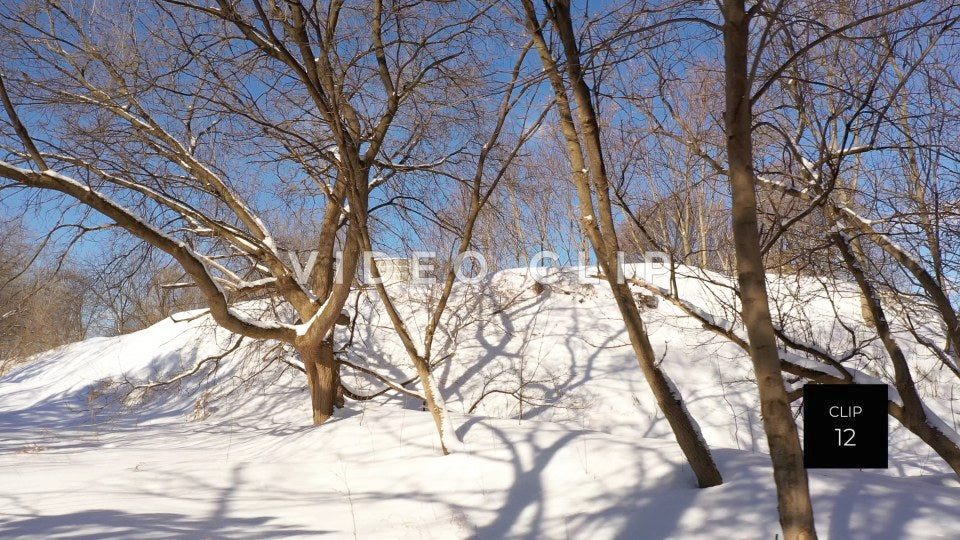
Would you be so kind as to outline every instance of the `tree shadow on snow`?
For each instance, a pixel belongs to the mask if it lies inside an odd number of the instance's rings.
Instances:
[[[308,535],[312,536],[326,534],[330,531],[296,529],[269,525],[273,517],[226,518],[214,523],[177,513],[134,513],[107,509],[89,510],[53,515],[0,518],[0,536],[7,538],[26,537],[76,539],[151,538],[191,537],[198,538],[214,538],[226,536],[236,539],[269,537],[274,538]],[[78,530],[95,532],[77,534]]]
[[[268,515],[252,515],[244,511],[244,517],[236,516],[231,509],[243,487],[243,463],[233,466],[227,485],[218,485],[204,477],[181,472],[153,472],[160,475],[174,476],[177,481],[190,483],[188,493],[173,493],[142,488],[138,495],[165,502],[180,501],[193,507],[207,502],[213,507],[204,515],[196,513],[190,515],[172,512],[132,512],[116,509],[91,509],[59,514],[38,515],[35,511],[25,515],[0,514],[0,537],[63,538],[75,539],[152,538],[220,538],[227,537],[235,539],[254,538],[279,538],[295,536],[320,536],[331,531],[308,529],[276,523],[277,517]],[[290,493],[260,493],[264,500],[288,500]],[[211,499],[197,498],[203,492],[215,494]]]

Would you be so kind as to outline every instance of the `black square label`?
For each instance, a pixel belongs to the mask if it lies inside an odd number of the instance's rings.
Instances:
[[[888,468],[888,440],[887,385],[880,384],[860,385],[834,385],[808,384],[804,387],[803,415],[804,419],[804,463],[806,468]]]

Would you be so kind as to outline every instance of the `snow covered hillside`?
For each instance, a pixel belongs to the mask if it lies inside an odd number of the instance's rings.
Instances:
[[[643,379],[605,284],[577,280],[591,269],[566,269],[540,291],[521,270],[501,272],[482,284],[458,286],[444,330],[436,373],[463,445],[441,458],[432,421],[416,399],[390,392],[368,401],[351,401],[325,426],[310,427],[307,384],[288,351],[271,344],[240,341],[199,313],[183,313],[133,335],[89,340],[44,353],[0,381],[0,538],[278,538],[282,537],[385,538],[770,538],[779,530],[774,489],[749,360],[738,347],[709,332],[675,306],[663,300],[643,312],[655,349],[714,451],[726,483],[700,491]],[[936,455],[891,419],[890,469],[810,471],[818,529],[825,538],[960,538],[960,484]],[[804,340],[843,350],[846,342],[870,335],[860,319],[859,299],[851,286],[790,277],[770,282],[785,326],[810,320]],[[345,359],[403,382],[414,374],[372,292],[348,303],[358,322],[339,330],[338,344],[351,343]],[[685,267],[676,281],[681,298],[722,322],[733,318],[726,279]],[[903,345],[924,374],[922,385],[933,409],[954,429],[954,384],[919,345],[901,336]],[[413,329],[423,324],[429,289],[393,285]],[[872,376],[887,377],[879,350],[870,343],[851,365]],[[348,375],[345,382],[359,394],[379,390],[383,385],[365,376]],[[653,280],[666,288],[666,275]]]

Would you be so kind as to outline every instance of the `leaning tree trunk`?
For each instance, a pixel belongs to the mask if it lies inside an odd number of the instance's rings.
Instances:
[[[573,182],[578,194],[584,231],[594,250],[618,305],[639,364],[661,410],[667,419],[687,460],[696,476],[700,487],[710,487],[722,483],[722,477],[695,423],[683,405],[679,392],[659,368],[636,304],[629,287],[622,282],[617,254],[619,247],[610,199],[610,186],[603,158],[599,123],[592,103],[591,92],[584,79],[580,61],[580,54],[570,14],[571,4],[565,0],[555,2],[551,13],[562,43],[572,92],[577,108],[577,121],[574,116],[560,69],[544,37],[532,0],[523,0],[523,6],[526,14],[528,30],[533,38],[545,70],[549,75],[557,102],[557,110],[572,170]],[[593,206],[594,195],[597,200],[598,216]],[[590,170],[584,160],[584,150],[589,161]]]
[[[553,82],[561,123],[574,172],[573,180],[579,195],[584,228],[600,262],[617,303],[641,369],[684,454],[696,476],[699,487],[711,487],[722,483],[722,477],[696,424],[684,406],[679,391],[659,368],[638,308],[629,288],[622,280],[622,269],[617,258],[619,247],[610,198],[610,187],[603,156],[599,123],[591,98],[591,91],[584,79],[579,50],[571,19],[569,1],[559,0],[554,5],[553,15],[564,50],[567,69],[579,123],[575,122],[561,79],[554,75]],[[545,45],[537,43],[543,59],[549,57],[550,71],[557,74],[556,67]],[[595,213],[591,201],[595,194],[599,221],[594,218]],[[581,148],[585,150],[590,169],[588,176]],[[581,133],[576,133],[578,123]]]
[[[621,313],[638,362],[658,405],[668,422],[684,455],[696,475],[699,487],[704,488],[723,484],[722,476],[697,425],[685,407],[679,391],[657,364],[655,355],[635,302],[627,285],[614,283],[607,277]]]
[[[778,508],[784,536],[787,540],[816,538],[813,512],[800,442],[781,372],[776,338],[769,307],[765,279],[766,274],[760,244],[753,163],[751,91],[748,75],[749,19],[742,0],[725,0],[723,9],[724,27],[726,103],[725,122],[732,199],[732,225],[742,306],[742,315],[749,339],[750,353],[759,390],[762,417],[770,451],[778,497]]]
[[[862,265],[863,255],[840,233],[834,233],[833,239],[840,252],[849,271],[853,274],[861,293],[861,298],[868,308],[871,321],[892,362],[894,373],[894,384],[904,405],[899,406],[891,402],[888,407],[890,414],[899,420],[905,427],[918,436],[929,446],[960,476],[960,447],[931,421],[930,415],[918,392],[904,352],[893,335],[877,290],[867,277]]]

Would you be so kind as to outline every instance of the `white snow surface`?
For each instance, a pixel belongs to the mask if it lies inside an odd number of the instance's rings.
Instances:
[[[180,314],[132,335],[87,340],[44,353],[0,380],[0,538],[618,538],[773,538],[779,531],[775,493],[748,356],[665,301],[643,313],[656,352],[710,445],[726,482],[701,491],[655,404],[631,350],[606,284],[576,284],[577,269],[570,269],[538,295],[522,270],[501,272],[481,284],[458,286],[435,350],[437,380],[461,442],[450,456],[441,456],[434,422],[415,400],[392,392],[369,401],[351,402],[324,426],[312,427],[304,376],[277,359],[294,357],[274,344],[248,342],[173,386],[132,391],[133,385],[172,378],[234,345],[237,338],[199,313]],[[938,457],[892,419],[889,470],[810,470],[819,536],[840,539],[960,538],[960,484]],[[850,349],[850,337],[836,317],[866,335],[854,286],[783,276],[769,282],[779,324],[787,330],[808,319],[814,328],[798,338],[840,351]],[[360,313],[348,359],[401,381],[415,374],[372,293],[347,306]],[[922,391],[946,429],[956,431],[953,396],[956,383],[924,347],[900,334],[900,342],[924,376]],[[728,278],[683,267],[678,282],[681,297],[719,320],[734,321]],[[428,288],[392,284],[413,333],[425,328]],[[879,350],[869,348],[849,365],[884,381],[890,373]],[[380,383],[347,374],[346,382],[359,393],[379,390]],[[340,327],[336,339],[343,345],[352,330]],[[659,275],[654,285],[667,287],[667,276]],[[943,339],[929,328],[931,341]]]

